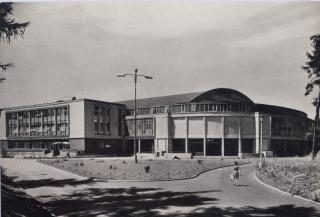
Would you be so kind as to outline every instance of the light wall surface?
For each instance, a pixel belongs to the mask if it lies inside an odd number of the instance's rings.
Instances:
[[[5,112],[0,112],[0,140],[2,140],[6,139],[6,117]]]
[[[84,101],[80,101],[78,102],[74,102],[69,104],[69,108],[70,122],[69,124],[70,128],[70,138],[84,138],[85,136],[85,124],[84,126],[85,121],[84,116],[85,118],[84,111],[85,113],[84,106]]]

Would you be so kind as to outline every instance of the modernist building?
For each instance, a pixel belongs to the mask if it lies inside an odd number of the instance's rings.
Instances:
[[[86,154],[100,154],[117,153],[121,151],[112,149],[119,149],[118,141],[124,136],[124,118],[126,114],[126,106],[119,104],[99,101],[86,99],[72,99],[74,100],[59,101],[51,103],[2,109],[0,119],[0,138],[2,149],[5,149],[7,154],[12,155],[22,154],[29,155],[37,155],[52,154],[53,151],[68,153],[73,155]]]
[[[186,157],[191,156],[236,156],[245,153],[259,153],[260,143],[262,140],[262,151],[272,151],[276,156],[297,155],[302,155],[306,154],[310,151],[310,147],[306,137],[311,123],[306,114],[300,111],[282,107],[260,104],[256,104],[245,95],[233,89],[220,88],[202,92],[167,96],[143,99],[137,100],[137,115],[138,153],[151,153],[157,156],[170,156],[177,155]],[[129,135],[133,136],[133,116],[126,116],[126,119]],[[126,105],[132,115],[133,113],[134,100],[118,102]]]
[[[299,155],[307,154],[310,150],[310,146],[306,136],[310,128],[311,122],[303,112],[287,108],[255,103],[242,93],[232,89],[220,88],[203,92],[157,97],[137,100],[137,134],[138,144],[137,151],[139,156],[160,157],[170,158],[175,156],[188,158],[192,156],[241,156],[245,154],[255,154],[260,153],[260,143],[263,151],[271,151],[276,156]],[[0,120],[0,137],[2,145],[8,153],[37,151],[43,153],[51,152],[57,149],[64,152],[80,154],[133,155],[133,141],[134,125],[133,110],[134,100],[111,103],[85,99],[76,99],[46,104],[2,109]]]

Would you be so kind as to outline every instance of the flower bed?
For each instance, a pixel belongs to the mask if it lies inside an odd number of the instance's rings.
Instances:
[[[280,159],[274,158],[276,159],[267,160],[261,170],[257,166],[256,174],[259,179],[272,186],[289,193],[293,195],[296,195],[316,201],[320,202],[320,161],[315,161],[311,162],[308,158],[302,158]]]
[[[64,159],[41,159],[39,162],[61,169],[83,176],[90,178],[93,178],[105,180],[146,180],[150,181],[163,180],[180,179],[193,177],[195,175],[204,171],[226,166],[230,166],[234,164],[235,159],[229,159],[187,160],[139,160],[136,165],[133,160],[107,159],[91,158],[93,159],[84,159],[66,158]],[[247,163],[250,161],[244,160],[236,160],[241,164]]]

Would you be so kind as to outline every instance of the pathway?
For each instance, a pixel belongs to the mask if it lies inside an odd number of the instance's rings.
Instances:
[[[207,172],[193,179],[174,181],[150,182],[93,182],[82,177],[41,164],[33,160],[13,159],[0,159],[0,163],[6,168],[6,174],[13,177],[29,194],[45,204],[52,212],[59,216],[110,216],[114,217],[137,216],[184,216],[188,217],[219,216],[320,216],[320,207],[296,198],[281,194],[262,185],[253,178],[253,165],[241,166],[240,187],[233,186],[229,179],[232,168],[225,168]]]

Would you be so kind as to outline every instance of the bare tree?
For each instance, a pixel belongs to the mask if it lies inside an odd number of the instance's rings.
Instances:
[[[313,104],[316,108],[316,112],[314,122],[313,137],[312,150],[311,154],[312,156],[312,160],[314,160],[316,154],[319,147],[319,132],[318,128],[319,122],[320,97],[320,34],[315,34],[317,35],[314,35],[310,38],[313,49],[310,54],[309,52],[306,53],[307,59],[307,61],[303,67],[302,65],[302,69],[306,71],[308,75],[308,82],[306,86],[306,90],[305,94],[306,96],[313,92],[314,88],[314,87],[318,87],[318,91],[317,97],[313,102]]]
[[[12,39],[16,39],[19,37],[23,38],[23,36],[27,27],[30,23],[28,22],[19,23],[15,21],[12,17],[14,15],[13,12],[13,6],[12,8],[13,3],[9,2],[2,2],[4,3],[0,3],[0,42],[5,42],[10,43]],[[11,67],[14,67],[13,63],[1,63],[0,61],[0,70],[5,71]],[[0,78],[0,82],[1,82],[6,79],[4,78]]]

